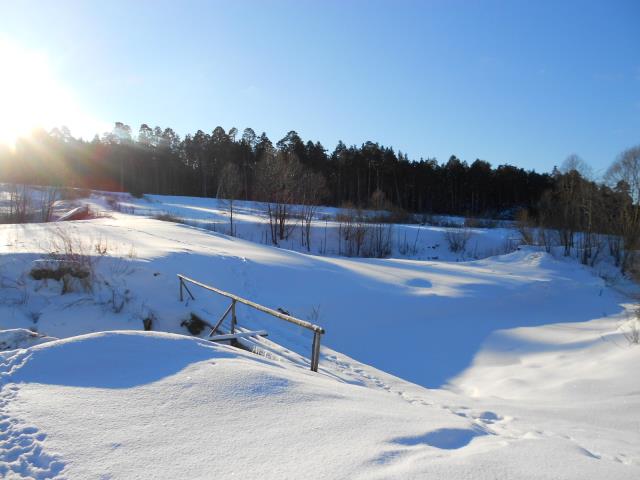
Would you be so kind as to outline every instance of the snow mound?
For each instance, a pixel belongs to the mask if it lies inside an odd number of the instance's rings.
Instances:
[[[233,355],[223,347],[191,337],[158,332],[150,333],[135,331],[115,331],[90,334],[55,341],[31,348],[29,361],[12,377],[15,382],[35,383],[95,388],[129,388],[153,382],[176,373],[192,363],[216,357]]]
[[[512,428],[512,420],[495,412],[451,405],[454,395],[399,383],[408,389],[394,392],[350,384],[329,375],[314,373],[286,362],[277,362],[251,353],[189,337],[166,333],[120,331],[95,333],[41,344],[30,348],[0,353],[0,476],[11,478],[230,478],[234,477],[295,478],[332,479],[339,478],[496,478],[496,472],[504,472],[504,478],[637,478],[638,468],[633,457],[618,456],[614,459],[570,438],[528,428]]]
[[[18,328],[16,329],[0,330],[0,351],[11,350],[22,348],[27,348],[42,343],[57,340],[53,337],[45,336],[24,328]]]
[[[117,331],[82,335],[0,355],[3,381],[2,398],[4,434],[0,452],[7,461],[0,473],[35,478],[51,478],[61,474],[74,478],[135,478],[141,475],[151,478],[225,478],[269,465],[265,478],[293,478],[298,471],[326,472],[314,478],[336,478],[379,466],[376,458],[390,446],[410,454],[416,442],[433,452],[469,446],[478,428],[466,419],[440,409],[419,409],[395,395],[352,385],[284,363],[279,363],[233,348],[175,334],[148,332]],[[242,452],[230,457],[228,452]]]

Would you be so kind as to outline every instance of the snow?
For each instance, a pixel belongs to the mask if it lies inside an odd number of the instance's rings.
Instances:
[[[0,330],[0,351],[9,350],[13,350],[23,348],[28,348],[28,347],[56,339],[52,337],[48,337],[27,329],[21,328],[16,329]]]
[[[471,262],[443,250],[438,261],[426,259],[447,228],[409,225],[397,229],[421,228],[420,252],[411,257],[396,251],[387,259],[344,258],[328,252],[305,253],[299,244],[277,248],[259,242],[264,223],[260,205],[239,203],[239,239],[201,228],[116,212],[102,218],[73,222],[0,226],[0,330],[23,329],[1,334],[12,342],[7,351],[0,353],[0,471],[8,478],[227,478],[231,477],[298,478],[639,478],[640,474],[640,347],[629,344],[622,331],[634,304],[626,293],[636,288],[620,279],[614,286],[597,275],[598,271],[527,246],[500,256],[486,256],[517,233],[508,229],[475,229],[486,253]],[[178,302],[178,272],[273,308],[279,307],[324,327],[319,374],[309,372],[310,332],[242,307],[237,308],[241,327],[268,330],[269,337],[253,343],[259,355],[192,337],[180,323],[195,311],[215,321],[228,306],[227,300],[193,286],[194,300]],[[61,234],[94,259],[95,287],[61,295],[59,281],[35,281],[27,275],[34,261],[46,256]],[[142,214],[145,203],[157,211],[195,212],[202,221],[221,215],[220,226],[226,221],[217,200],[154,196],[151,202],[122,197]],[[95,208],[107,208],[102,193],[87,201]],[[144,318],[153,318],[153,332],[141,332]],[[319,215],[335,215],[336,210],[320,209]],[[321,231],[326,222],[320,217],[315,221]],[[46,337],[32,337],[31,329]]]
[[[257,476],[264,478],[392,478],[457,478],[474,473],[474,478],[586,478],[633,478],[639,468],[604,458],[573,440],[545,432],[518,432],[508,425],[513,421],[491,411],[462,410],[445,404],[447,393],[420,389],[420,397],[412,398],[357,386],[227,347],[168,333],[110,332],[75,337],[5,354],[5,368],[13,369],[3,388],[6,463],[4,473],[45,478],[58,472],[70,478],[218,478]]]
[[[470,236],[466,250],[459,252],[450,252],[445,235],[451,228],[416,224],[395,224],[392,228],[392,257],[446,261],[459,261],[495,255],[514,250],[520,235],[508,228],[467,228]],[[228,200],[218,199],[151,195],[145,195],[141,200],[127,196],[120,197],[119,203],[122,208],[138,215],[153,216],[168,214],[190,225],[228,234],[230,230],[230,208]],[[344,243],[339,240],[340,223],[338,218],[348,213],[363,216],[383,216],[387,212],[347,210],[333,207],[317,207],[311,227],[311,253],[326,255],[337,255],[346,250]],[[259,202],[235,200],[233,204],[234,232],[237,237],[259,243],[269,244],[267,205]],[[281,241],[280,246],[288,249],[307,253],[307,248],[302,242],[299,227],[288,239]],[[464,217],[433,217],[439,223],[463,227]],[[290,208],[293,214],[291,222],[296,224],[295,215],[302,207],[295,205]],[[102,197],[98,195],[94,200],[104,205],[107,194]]]

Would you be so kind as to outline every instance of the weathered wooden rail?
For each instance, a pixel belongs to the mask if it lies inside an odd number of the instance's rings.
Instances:
[[[196,299],[188,287],[187,283],[192,284],[225,297],[231,299],[231,303],[225,312],[222,317],[212,329],[210,336],[213,335],[224,319],[231,313],[231,322],[230,335],[234,335],[237,324],[236,308],[236,304],[240,303],[272,316],[307,329],[313,332],[313,337],[311,363],[311,371],[317,372],[318,369],[321,337],[325,332],[324,328],[319,326],[256,303],[249,300],[200,282],[178,273],[180,284],[180,302],[184,301],[184,290],[188,293],[191,299]]]

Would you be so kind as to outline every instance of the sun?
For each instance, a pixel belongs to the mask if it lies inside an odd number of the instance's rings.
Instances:
[[[43,128],[48,130],[56,126],[66,125],[72,129],[80,129],[96,123],[79,109],[70,92],[55,76],[51,66],[49,57],[43,52],[27,49],[9,41],[0,38],[0,109],[0,143],[13,148],[18,138],[29,135],[34,129]]]

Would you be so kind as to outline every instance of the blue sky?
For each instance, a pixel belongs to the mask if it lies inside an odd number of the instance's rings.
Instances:
[[[265,131],[274,142],[293,128],[305,139],[319,140],[331,151],[339,139],[354,145],[370,139],[406,152],[411,158],[434,157],[444,162],[452,153],[470,162],[479,157],[495,165],[508,163],[545,172],[575,151],[600,174],[621,150],[640,142],[640,1],[630,1],[298,1],[183,1],[72,1],[42,2],[1,0],[0,7],[0,36],[24,48],[45,52],[56,79],[67,87],[84,110],[107,124],[121,120],[136,129],[142,123],[171,127],[181,134],[201,129],[210,131],[217,125]],[[65,111],[60,112],[60,122],[65,122]]]

